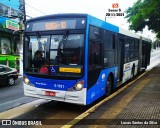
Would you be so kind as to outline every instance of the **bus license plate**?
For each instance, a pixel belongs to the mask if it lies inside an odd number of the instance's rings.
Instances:
[[[56,92],[45,91],[45,95],[50,96],[56,96]]]

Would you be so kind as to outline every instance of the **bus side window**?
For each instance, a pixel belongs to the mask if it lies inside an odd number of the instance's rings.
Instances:
[[[89,68],[92,69],[97,67],[102,66],[102,29],[94,26],[90,26],[89,37]]]
[[[116,43],[116,38],[115,34],[109,31],[105,31],[104,34],[104,67],[111,67],[115,65],[115,61],[116,57],[115,53]]]
[[[92,68],[96,68],[97,66],[101,66],[101,51],[100,53],[101,49],[101,43],[93,42],[95,41],[90,41],[89,46],[89,67]]]

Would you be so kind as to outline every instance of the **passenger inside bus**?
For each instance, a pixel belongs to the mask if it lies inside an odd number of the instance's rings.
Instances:
[[[44,61],[41,66],[39,72],[45,74],[49,74],[49,70],[47,66],[47,61]]]

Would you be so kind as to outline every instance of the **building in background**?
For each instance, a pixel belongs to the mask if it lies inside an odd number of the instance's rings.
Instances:
[[[13,32],[16,30],[19,30],[19,25],[20,19],[19,21],[20,7],[20,0],[0,0],[0,64],[3,64],[7,65],[12,68],[16,68],[19,72],[20,64],[19,65],[20,57],[20,52],[21,48],[20,43],[20,38],[16,38],[18,39],[14,40]],[[18,35],[17,37],[19,37]]]

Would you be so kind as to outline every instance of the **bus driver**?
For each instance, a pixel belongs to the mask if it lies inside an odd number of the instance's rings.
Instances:
[[[45,60],[42,56],[43,56],[42,52],[39,50],[37,50],[34,55],[33,63],[34,67],[40,69],[40,68]]]

